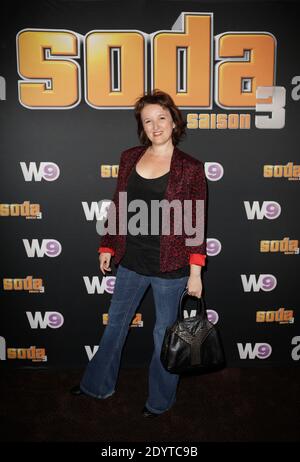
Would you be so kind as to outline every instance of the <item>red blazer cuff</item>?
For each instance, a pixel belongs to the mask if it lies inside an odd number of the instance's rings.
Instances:
[[[206,255],[200,254],[190,254],[189,263],[190,264],[194,264],[202,266],[205,266],[205,263]]]
[[[111,253],[113,257],[115,255],[115,251],[111,248],[107,247],[99,247],[98,252],[99,253],[104,252]]]

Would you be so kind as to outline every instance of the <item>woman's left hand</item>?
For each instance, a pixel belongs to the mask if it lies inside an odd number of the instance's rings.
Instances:
[[[202,284],[201,275],[191,275],[188,280],[187,283],[188,294],[192,296],[196,296],[197,298],[201,298],[202,292]]]

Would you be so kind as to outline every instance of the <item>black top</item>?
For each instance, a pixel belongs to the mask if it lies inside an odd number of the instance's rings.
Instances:
[[[159,207],[159,234],[155,235],[151,235],[151,200],[155,199],[159,201],[163,199],[168,182],[169,172],[157,178],[151,179],[147,179],[139,175],[134,167],[128,179],[127,196],[127,204],[136,199],[142,199],[147,203],[148,215],[148,235],[144,234],[132,235],[128,229],[126,237],[126,248],[125,253],[120,262],[122,266],[141,274],[146,275],[156,276],[164,278],[178,278],[190,275],[190,269],[189,265],[170,272],[160,272],[160,238],[162,223],[162,209]],[[134,212],[128,212],[128,223],[131,217],[141,213],[138,206]],[[136,226],[141,226],[141,222],[137,219]]]

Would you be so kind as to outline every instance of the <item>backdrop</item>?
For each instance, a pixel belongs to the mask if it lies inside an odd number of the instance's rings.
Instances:
[[[300,81],[297,3],[289,1],[125,1],[45,1],[20,3],[8,0],[3,2],[0,46],[1,174],[1,276],[0,355],[1,367],[83,367],[95,352],[105,328],[117,267],[112,264],[112,274],[104,277],[100,271],[97,251],[100,241],[96,225],[105,215],[99,201],[111,201],[116,184],[120,155],[123,150],[139,144],[133,110],[134,100],[150,89],[158,88],[171,94],[187,121],[187,136],[178,148],[204,162],[208,186],[207,263],[202,272],[206,308],[210,320],[218,325],[223,339],[228,366],[299,365],[300,347],[298,278],[299,244],[299,127]],[[122,357],[122,366],[143,366],[149,364],[153,347],[152,332],[155,320],[153,293],[149,287],[132,323]],[[195,307],[188,301],[187,310]]]

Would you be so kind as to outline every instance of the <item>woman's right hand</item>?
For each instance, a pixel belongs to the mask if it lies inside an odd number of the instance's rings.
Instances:
[[[101,252],[99,256],[100,268],[101,272],[105,275],[105,271],[111,271],[110,264],[111,257],[111,253],[107,252]]]

